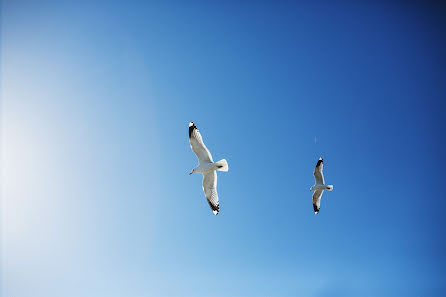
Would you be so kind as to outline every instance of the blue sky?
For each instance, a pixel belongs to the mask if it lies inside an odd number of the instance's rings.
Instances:
[[[1,203],[1,288],[3,297],[104,296],[442,296],[446,295],[445,220],[444,178],[446,70],[445,5],[419,2],[363,3],[248,2],[170,1],[146,2],[39,1],[3,0],[1,8]],[[187,176],[197,162],[188,144],[188,121],[195,121],[215,159],[227,158],[230,172],[219,174],[220,213],[216,218],[206,204],[199,175]],[[326,182],[334,185],[334,191],[323,195],[320,214],[314,215],[311,201],[312,171],[319,156],[324,157]]]

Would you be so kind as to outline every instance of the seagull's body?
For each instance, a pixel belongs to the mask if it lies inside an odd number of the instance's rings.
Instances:
[[[320,203],[322,195],[324,190],[332,191],[334,186],[330,185],[325,185],[323,173],[323,159],[321,158],[320,157],[314,169],[315,185],[310,188],[311,191],[314,191],[312,198],[313,202],[313,206],[315,214],[319,213],[320,207]]]
[[[193,151],[197,157],[199,162],[198,166],[191,171],[189,175],[195,173],[199,173],[203,174],[203,190],[204,192],[210,207],[216,216],[219,212],[219,201],[216,186],[217,188],[217,175],[216,171],[228,171],[228,165],[225,159],[223,159],[217,162],[213,162],[212,156],[203,141],[201,135],[199,131],[193,122],[189,122],[189,138],[191,147]]]

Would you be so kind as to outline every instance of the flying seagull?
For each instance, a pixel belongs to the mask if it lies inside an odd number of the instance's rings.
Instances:
[[[188,174],[190,175],[194,173],[201,173],[203,176],[203,182],[202,186],[209,205],[216,216],[219,212],[219,201],[217,191],[217,175],[216,171],[221,171],[228,172],[228,165],[226,160],[224,159],[214,163],[211,154],[205,145],[203,141],[200,133],[196,126],[193,122],[189,122],[189,139],[191,147],[198,159],[199,165]]]
[[[312,198],[313,202],[313,206],[315,214],[319,213],[320,207],[320,203],[322,195],[324,190],[332,191],[334,186],[330,185],[325,185],[324,181],[323,170],[323,160],[324,159],[320,158],[319,159],[314,170],[315,183],[316,184],[309,189],[314,192]]]

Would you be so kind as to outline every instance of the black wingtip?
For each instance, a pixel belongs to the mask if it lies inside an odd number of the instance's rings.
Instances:
[[[213,205],[208,199],[208,203],[210,207],[214,214],[214,215],[218,215],[219,213],[219,203],[216,204],[218,205]]]
[[[324,159],[320,158],[317,163],[316,167],[321,166],[319,165],[323,163],[323,160]]]
[[[318,214],[319,210],[316,204],[313,204],[313,207],[315,214]]]
[[[197,129],[196,124],[195,126],[194,122],[190,122],[189,125],[189,137],[190,139],[193,132],[195,128],[196,129]]]

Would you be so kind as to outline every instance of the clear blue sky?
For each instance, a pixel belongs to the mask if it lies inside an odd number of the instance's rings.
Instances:
[[[165,1],[147,2],[39,1],[3,0],[1,8],[1,137],[2,141],[1,268],[2,297],[8,297],[277,296],[446,296],[444,155],[446,144],[446,6],[431,1],[351,4],[320,2],[309,4],[286,1]],[[202,193],[200,175],[187,176],[197,161],[188,144],[188,121],[195,121],[215,159],[227,158],[230,172],[219,174],[220,215],[214,217]],[[309,188],[314,184],[312,172],[319,156],[325,157],[325,179],[335,189],[323,195],[320,214],[314,216]]]

